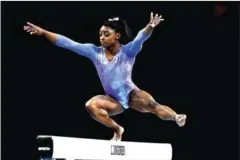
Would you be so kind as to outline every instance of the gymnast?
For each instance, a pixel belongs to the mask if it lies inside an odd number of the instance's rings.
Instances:
[[[36,35],[44,37],[57,46],[70,50],[82,56],[89,58],[95,66],[106,95],[96,95],[86,102],[85,107],[87,111],[91,116],[94,119],[100,123],[112,129],[114,134],[111,140],[118,141],[122,141],[122,135],[124,132],[124,128],[115,122],[111,117],[112,116],[122,113],[125,109],[131,108],[144,113],[152,113],[164,120],[174,121],[177,125],[181,127],[185,125],[186,118],[186,114],[178,114],[169,107],[158,103],[149,93],[137,87],[132,80],[132,70],[136,57],[142,49],[143,44],[151,35],[154,29],[164,20],[161,15],[150,13],[150,20],[146,26],[138,32],[135,38],[132,38],[131,32],[125,20],[116,17],[106,20],[102,25],[99,31],[99,35],[101,46],[97,46],[90,43],[79,43],[63,35],[51,32],[31,23],[27,22],[27,26],[24,26],[24,30],[32,35]]]

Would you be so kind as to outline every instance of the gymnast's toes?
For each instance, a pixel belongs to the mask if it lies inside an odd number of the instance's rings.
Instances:
[[[114,131],[114,135],[113,138],[110,140],[115,141],[121,141],[122,139],[122,135],[124,132],[124,128],[123,127],[119,127],[119,131],[115,132]]]
[[[184,114],[180,114],[176,116],[176,123],[181,127],[185,125],[187,116]]]

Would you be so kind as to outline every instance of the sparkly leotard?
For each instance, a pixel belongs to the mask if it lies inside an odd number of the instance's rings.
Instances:
[[[132,69],[135,62],[135,58],[137,54],[141,51],[143,43],[151,36],[140,30],[134,40],[125,45],[121,45],[117,53],[111,61],[108,60],[102,46],[96,46],[90,43],[84,43],[84,44],[76,42],[62,35],[58,34],[57,36],[57,40],[55,44],[60,47],[71,50],[76,53],[83,56],[88,57],[92,61],[95,66],[103,87],[107,95],[108,95],[114,98],[126,109],[129,108],[128,103],[128,95],[136,86],[132,81]]]

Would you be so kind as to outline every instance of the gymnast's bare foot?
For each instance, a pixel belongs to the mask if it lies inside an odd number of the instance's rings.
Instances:
[[[118,130],[114,132],[114,135],[112,139],[110,140],[115,141],[121,141],[122,139],[122,135],[124,132],[124,128],[120,126],[119,125],[119,129]]]
[[[176,114],[175,120],[176,118],[176,123],[181,127],[185,125],[186,120],[187,116],[184,114],[178,114],[177,116]]]

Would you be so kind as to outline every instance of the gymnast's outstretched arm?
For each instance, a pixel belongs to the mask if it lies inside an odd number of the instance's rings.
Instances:
[[[43,36],[53,43],[58,46],[72,51],[79,54],[80,55],[90,58],[92,61],[96,55],[95,54],[94,50],[96,46],[90,43],[82,43],[76,42],[67,37],[63,35],[51,32],[41,28],[38,26],[28,22],[28,26],[24,26],[24,30],[28,32],[30,32],[31,35],[39,35]]]
[[[135,37],[133,41],[129,42],[126,46],[126,54],[130,57],[135,57],[140,51],[144,42],[149,38],[153,31],[156,26],[162,21],[164,21],[164,19],[162,19],[162,16],[157,14],[154,17],[152,12],[151,11],[150,19],[149,23],[141,30],[138,33],[136,37]]]

